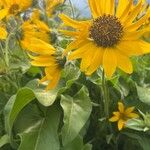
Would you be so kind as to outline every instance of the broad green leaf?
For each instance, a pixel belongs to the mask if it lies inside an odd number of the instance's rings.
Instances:
[[[150,136],[142,133],[141,131],[140,134],[130,133],[129,132],[125,132],[124,134],[131,138],[136,139],[134,140],[138,140],[137,141],[143,149],[144,150],[149,150],[150,148],[150,141],[149,143]]]
[[[8,135],[5,135],[1,137],[0,140],[0,148],[6,144],[9,143],[9,139]]]
[[[62,73],[62,80],[59,82],[62,84],[59,91],[60,94],[64,92],[71,87],[74,82],[79,78],[80,74],[81,74],[80,69],[75,66],[71,64],[67,66],[66,66]]]
[[[30,81],[26,86],[27,87],[29,87],[34,94],[36,99],[43,105],[47,107],[48,106],[52,105],[54,102],[57,96],[57,94],[59,90],[59,88],[56,88],[52,90],[46,91],[44,86],[44,89],[41,84],[40,88],[39,85],[38,80],[32,80],[34,81]]]
[[[137,91],[139,99],[144,103],[148,104],[149,106],[150,104],[150,88],[148,88],[136,86],[137,87]]]
[[[43,90],[33,90],[26,87],[21,89],[20,89],[16,95],[17,96],[12,96],[5,107],[5,111],[6,121],[5,119],[6,131],[9,133],[7,134],[11,134],[11,130],[14,122],[15,121],[17,116],[22,109],[29,103],[36,98],[44,105],[47,106],[52,105],[56,98],[57,94],[52,93],[52,91],[48,92],[46,92]]]
[[[72,141],[78,135],[80,131],[87,121],[91,113],[92,107],[92,105],[86,88],[84,87],[82,87],[80,91],[73,97],[71,97],[67,95],[66,96],[62,95],[61,98],[61,105],[63,109],[64,113],[64,120],[63,118],[64,125],[62,129],[62,137],[63,145],[65,145]]]
[[[36,89],[38,90],[33,90],[34,93],[36,98],[41,104],[45,106],[49,106],[53,104],[56,99],[58,91],[58,89],[50,90],[51,91],[47,91],[40,89]]]
[[[57,134],[60,118],[61,112],[58,107],[54,105],[49,108],[45,116],[35,124],[28,129],[23,133],[22,132],[19,136],[21,137],[21,143],[18,149],[19,150],[51,150],[60,150],[60,146],[58,132]]]
[[[78,135],[73,141],[63,148],[63,150],[92,150],[92,146],[93,145],[89,144],[84,145],[83,140],[83,138],[82,137]]]
[[[24,89],[20,89],[17,94],[16,96],[12,96],[8,102],[5,107],[5,111],[4,111],[6,118],[5,116],[5,121],[6,131],[9,133],[7,134],[11,134],[12,127],[15,120],[20,111],[29,103],[35,98],[34,93],[28,88],[22,88]]]

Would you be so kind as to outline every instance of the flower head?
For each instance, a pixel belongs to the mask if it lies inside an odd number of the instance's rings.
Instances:
[[[51,31],[47,24],[40,20],[39,16],[38,18],[39,14],[37,16],[35,13],[35,11],[34,11],[31,17],[32,18],[26,21],[21,25],[21,28],[20,32],[21,38],[22,40],[26,39],[30,39],[35,38],[35,37],[44,41],[48,43],[50,42],[50,31]]]
[[[141,28],[146,21],[150,14],[150,7],[144,12],[145,4],[143,1],[139,0],[136,4],[131,0],[130,1],[126,0],[118,0],[118,3],[116,5],[115,0],[89,0],[89,4],[92,14],[92,19],[85,21],[80,21],[74,20],[63,14],[60,15],[60,17],[63,21],[66,26],[72,27],[72,31],[64,30],[60,31],[68,36],[72,36],[74,39],[66,49],[64,54],[66,54],[70,51],[73,50],[69,57],[70,60],[81,59],[81,63],[80,67],[81,71],[85,72],[86,75],[90,75],[98,69],[102,65],[108,78],[111,77],[115,71],[117,67],[126,72],[127,73],[132,73],[133,69],[132,64],[129,58],[132,56],[142,55],[142,54],[150,52],[150,44],[142,40],[141,37],[148,29],[146,28]]]
[[[34,66],[43,67],[44,67],[45,72],[45,76],[39,81],[42,82],[48,81],[49,82],[47,86],[46,90],[48,90],[52,89],[56,87],[59,81],[61,72],[66,61],[63,59],[53,46],[45,42],[40,39],[34,38],[30,39],[26,39],[22,41],[22,45],[24,45],[23,47],[30,52],[32,52],[32,56],[30,53],[29,56],[32,60],[31,64]]]
[[[134,118],[138,118],[139,117],[138,114],[134,113],[133,114],[134,107],[130,107],[125,109],[125,108],[122,102],[118,102],[118,111],[117,112],[113,112],[113,115],[115,115],[108,120],[111,122],[118,122],[118,129],[121,130],[124,126],[125,128],[125,123],[130,119]]]
[[[0,7],[1,5],[0,16],[1,19],[6,17],[7,15],[7,17],[12,16],[14,16],[30,7],[32,4],[32,0],[1,0]]]

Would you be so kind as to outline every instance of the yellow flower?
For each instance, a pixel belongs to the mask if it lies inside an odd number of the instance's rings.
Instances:
[[[1,0],[0,7],[1,5],[0,15],[0,19],[2,19],[6,17],[7,15],[7,17],[12,16],[14,16],[30,7],[32,4],[32,0]]]
[[[29,20],[24,22],[21,27],[21,32],[20,30],[22,37],[21,36],[22,40],[27,39],[32,39],[32,37],[40,39],[48,43],[50,42],[50,30],[48,26],[42,21],[41,21],[34,16],[34,17]]]
[[[41,82],[49,81],[47,82],[49,82],[47,86],[46,90],[50,90],[55,88],[57,85],[59,81],[61,73],[61,71],[65,63],[65,60],[61,59],[63,57],[60,57],[58,53],[57,53],[55,48],[49,44],[39,39],[35,38],[28,39],[26,39],[23,41],[22,42],[23,47],[27,50],[31,52],[36,55],[32,56],[34,55],[29,55],[32,60],[31,64],[34,66],[44,67],[45,72],[45,76],[39,81]]]
[[[92,14],[92,19],[85,21],[78,21],[74,20],[63,14],[60,15],[60,17],[63,21],[66,26],[72,27],[73,30],[70,31],[66,30],[62,30],[63,33],[74,38],[74,40],[70,43],[65,51],[64,55],[66,55],[70,50],[74,50],[69,56],[69,60],[81,59],[81,66],[80,64],[81,71],[85,72],[86,75],[90,75],[94,72],[102,65],[108,78],[111,77],[115,71],[117,67],[129,74],[133,72],[132,64],[129,57],[136,55],[135,56],[150,52],[150,44],[144,41],[140,37],[149,29],[141,28],[141,27],[146,21],[150,14],[150,8],[142,15],[144,6],[142,1],[140,0],[135,5],[132,0],[118,0],[118,4],[115,3],[115,0],[89,0],[89,4]],[[142,16],[138,20],[138,16]]]
[[[118,102],[118,110],[120,111],[114,112],[113,113],[114,116],[109,119],[110,122],[118,122],[118,129],[121,130],[124,126],[125,128],[125,123],[130,119],[134,118],[138,118],[140,116],[138,114],[134,113],[133,114],[134,107],[130,107],[125,109],[125,108],[122,102]]]
[[[51,17],[56,6],[63,3],[65,1],[63,0],[45,0],[46,12],[49,17]]]

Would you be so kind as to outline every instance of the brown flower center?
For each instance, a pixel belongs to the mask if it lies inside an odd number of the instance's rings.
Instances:
[[[9,13],[11,14],[15,14],[14,15],[18,13],[20,8],[18,4],[13,4],[9,9]]]
[[[120,40],[123,34],[123,27],[119,20],[115,16],[109,15],[104,15],[102,16],[97,18],[93,21],[92,25],[89,30],[90,32],[89,37],[94,40],[94,41],[97,45],[105,48],[108,47],[112,47],[117,44]]]

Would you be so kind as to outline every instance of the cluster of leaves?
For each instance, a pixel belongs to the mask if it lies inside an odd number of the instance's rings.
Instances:
[[[119,99],[123,99],[127,106],[134,106],[141,111],[141,118],[128,123],[128,127],[119,133],[115,124],[111,124],[105,116],[103,99],[104,95],[102,85],[102,70],[100,69],[90,77],[86,77],[78,68],[78,62],[72,63],[68,63],[62,73],[62,77],[57,88],[46,92],[44,83],[39,86],[38,80],[42,74],[42,70],[36,67],[31,66],[25,52],[19,47],[14,38],[8,40],[9,46],[5,49],[3,49],[3,42],[1,42],[1,50],[4,51],[4,57],[1,52],[0,71],[0,149],[5,150],[10,150],[14,149],[23,150],[42,150],[40,149],[49,150],[100,150],[98,149],[107,150],[127,150],[125,149],[150,150],[150,145],[149,141],[150,137],[149,127],[150,129],[150,118],[149,114],[150,102],[150,59],[149,55],[132,58],[134,65],[134,73],[130,76],[118,70],[115,76],[110,80],[106,81],[109,93],[108,94],[111,100],[109,110],[109,116],[117,109],[117,103]],[[60,48],[65,48],[70,39],[57,35],[57,40],[55,39]],[[68,10],[73,11],[67,5],[58,6],[58,11]],[[50,21],[54,27],[60,23],[57,17]]]

